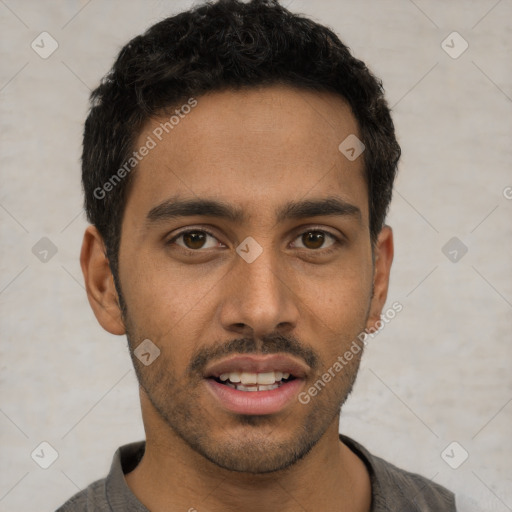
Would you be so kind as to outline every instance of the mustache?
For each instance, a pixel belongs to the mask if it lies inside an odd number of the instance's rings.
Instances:
[[[257,339],[251,337],[237,338],[220,345],[211,347],[205,347],[199,350],[192,360],[188,367],[188,372],[195,374],[202,375],[206,366],[213,360],[219,359],[230,355],[243,354],[264,354],[287,353],[302,359],[313,370],[317,370],[319,358],[313,350],[302,343],[294,336],[287,336],[277,333],[272,333]]]

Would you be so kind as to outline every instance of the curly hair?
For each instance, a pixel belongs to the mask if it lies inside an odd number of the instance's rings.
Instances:
[[[122,222],[127,196],[134,173],[130,173],[106,193],[98,194],[98,190],[114,175],[133,154],[135,142],[145,122],[190,99],[211,91],[237,89],[280,84],[321,92],[333,92],[343,97],[350,106],[359,126],[364,148],[365,177],[368,188],[371,238],[373,243],[383,226],[391,198],[400,152],[381,81],[374,76],[363,62],[353,57],[350,51],[330,29],[307,18],[290,12],[274,0],[218,0],[211,1],[161,21],[130,41],[120,52],[111,70],[91,95],[91,106],[84,130],[82,162],[82,179],[87,217],[103,237],[110,266],[116,282]]]

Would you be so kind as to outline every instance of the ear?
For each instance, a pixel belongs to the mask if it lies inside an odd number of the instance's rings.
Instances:
[[[90,226],[85,230],[81,251],[80,260],[82,271],[84,276],[88,300],[99,323],[106,331],[116,335],[122,335],[126,332],[122,317],[117,291],[115,287],[114,280],[106,254],[105,246],[102,238],[96,227]]]
[[[378,236],[374,250],[374,267],[373,294],[370,307],[370,313],[368,318],[366,327],[371,333],[378,329],[375,325],[379,320],[386,301],[389,284],[390,271],[394,253],[393,236],[392,229],[388,226],[384,226]]]

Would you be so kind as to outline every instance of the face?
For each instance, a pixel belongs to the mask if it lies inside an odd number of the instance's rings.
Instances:
[[[138,165],[126,204],[119,257],[119,279],[126,310],[122,320],[132,351],[145,339],[161,352],[148,366],[132,356],[146,405],[171,433],[199,454],[225,469],[258,473],[286,468],[307,454],[338,419],[340,408],[349,394],[358,369],[361,351],[306,403],[298,399],[342,356],[361,332],[378,320],[386,296],[392,245],[390,231],[385,227],[375,249],[374,264],[369,233],[368,195],[363,172],[363,156],[349,161],[337,147],[350,134],[361,135],[348,105],[338,96],[276,86],[235,92],[218,92],[199,97],[197,106],[158,142],[153,134],[168,116],[150,121],[139,135],[138,148],[151,136],[158,143]],[[106,329],[118,333],[105,317],[97,314]]]

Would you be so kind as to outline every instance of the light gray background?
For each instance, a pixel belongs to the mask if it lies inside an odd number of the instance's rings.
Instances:
[[[396,255],[388,304],[399,300],[405,309],[369,344],[355,390],[342,415],[341,430],[394,464],[422,474],[473,500],[481,511],[512,511],[512,384],[511,367],[512,249],[511,194],[512,72],[510,64],[512,4],[510,0],[451,1],[409,0],[381,1],[283,0],[293,11],[305,13],[332,27],[384,82],[404,152],[389,220],[395,231]],[[99,327],[87,303],[78,258],[85,221],[81,208],[80,169],[81,134],[90,91],[110,67],[122,44],[161,18],[189,7],[192,1],[28,1],[0,0],[1,48],[0,100],[1,118],[0,261],[1,409],[0,512],[52,511],[72,494],[108,472],[113,452],[119,445],[144,438],[137,387],[124,337],[110,336]],[[29,45],[44,30],[56,39],[60,47],[47,59],[42,59]],[[47,441],[58,451],[58,459],[45,471],[30,456],[42,441]],[[458,59],[451,58],[440,45],[452,31],[458,31],[470,46]],[[458,469],[452,469],[440,455],[455,440],[470,454]],[[457,263],[450,261],[440,249],[455,235],[470,249]],[[57,246],[58,253],[44,264],[32,252],[32,247],[45,235]]]

